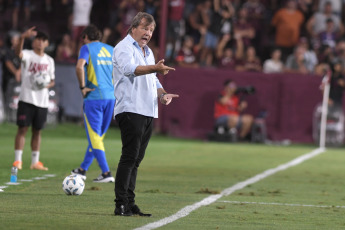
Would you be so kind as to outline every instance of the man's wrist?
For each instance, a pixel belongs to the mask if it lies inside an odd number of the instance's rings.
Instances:
[[[80,90],[83,90],[85,87],[86,86],[80,86]]]
[[[168,93],[162,93],[159,98],[160,98],[161,101],[164,96],[165,95]]]

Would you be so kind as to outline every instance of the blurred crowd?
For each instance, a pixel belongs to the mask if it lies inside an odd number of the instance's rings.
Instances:
[[[168,9],[166,33],[165,60],[172,65],[195,68],[220,68],[238,71],[250,71],[270,73],[300,73],[321,75],[330,64],[341,63],[343,73],[345,69],[345,38],[343,21],[345,20],[345,0],[187,0],[168,0]],[[149,44],[158,61],[159,49],[161,8],[162,0],[7,0],[0,0],[0,12],[2,24],[0,28],[0,56],[3,64],[10,59],[16,59],[9,54],[21,31],[31,26],[36,25],[38,29],[48,32],[51,38],[47,52],[54,57],[57,63],[75,63],[80,45],[80,33],[88,25],[92,23],[104,31],[102,41],[114,46],[124,37],[132,19],[138,12],[143,11],[150,13],[155,17],[157,25],[156,30]],[[15,75],[16,64],[13,68],[4,66]]]

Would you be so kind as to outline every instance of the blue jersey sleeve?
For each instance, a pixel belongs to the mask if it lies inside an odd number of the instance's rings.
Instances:
[[[87,60],[86,61],[86,63],[89,64],[88,62],[89,60],[89,50],[87,45],[83,45],[80,50],[78,60],[81,59]]]

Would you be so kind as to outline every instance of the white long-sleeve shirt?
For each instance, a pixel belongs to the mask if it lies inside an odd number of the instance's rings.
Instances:
[[[157,118],[158,116],[158,106],[157,89],[162,87],[155,73],[137,76],[134,74],[135,70],[138,66],[155,65],[155,59],[152,50],[147,46],[144,47],[145,53],[145,57],[137,42],[133,39],[131,35],[127,35],[124,39],[117,44],[114,49],[112,62],[113,64],[113,74],[116,102],[114,110],[114,115],[115,115],[125,112],[129,112],[143,115],[145,116]]]

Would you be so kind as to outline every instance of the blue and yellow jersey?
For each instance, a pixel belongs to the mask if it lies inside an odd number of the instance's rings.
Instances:
[[[91,42],[91,43],[84,45],[81,47],[78,59],[85,59],[87,64],[85,67],[85,79],[86,87],[91,88],[96,90],[89,92],[84,99],[85,100],[115,99],[112,72],[113,71],[112,60],[113,47],[109,45],[105,44],[101,42]]]

